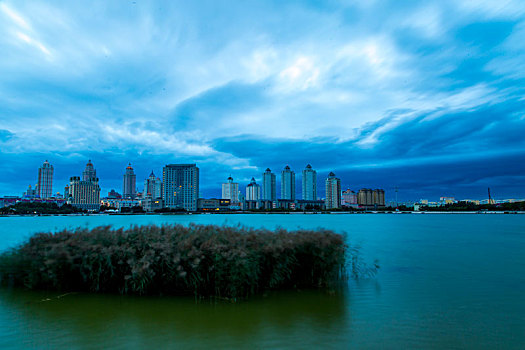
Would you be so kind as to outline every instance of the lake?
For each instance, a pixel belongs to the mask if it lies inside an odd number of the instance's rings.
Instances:
[[[322,227],[345,233],[348,244],[359,246],[363,261],[371,263],[378,258],[381,268],[376,277],[350,281],[343,290],[334,293],[312,290],[272,292],[233,304],[224,302],[196,301],[192,298],[168,297],[132,297],[78,293],[66,294],[0,289],[0,349],[87,349],[114,348],[118,349],[167,348],[263,348],[404,349],[523,349],[525,342],[525,215],[425,214],[344,214],[319,215],[234,214],[228,215],[58,216],[24,217],[0,217],[0,251],[23,242],[35,232],[105,225],[120,227],[149,224],[178,223],[220,224],[289,229]]]

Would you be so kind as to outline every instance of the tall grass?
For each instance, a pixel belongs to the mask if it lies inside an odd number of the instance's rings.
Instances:
[[[109,226],[71,231],[65,230],[54,234],[42,233],[35,235],[24,244],[0,255],[0,283],[4,285],[23,286],[32,289],[46,289],[72,291],[106,292],[128,294],[166,294],[225,297],[230,298],[246,297],[267,289],[319,287],[328,287],[346,278],[345,259],[347,248],[341,235],[327,230],[270,231],[236,227],[206,225],[137,226],[129,229],[113,229]]]

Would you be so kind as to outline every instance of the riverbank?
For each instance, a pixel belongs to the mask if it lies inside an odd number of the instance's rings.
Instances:
[[[416,214],[414,215],[427,214],[433,215],[436,214],[480,214],[484,215],[489,214],[525,214],[525,211],[397,211],[356,211],[312,212],[287,212],[243,211],[234,211],[230,212],[189,212],[167,213],[150,213],[146,212],[142,213],[84,213],[62,214],[0,214],[0,217],[24,217],[47,216],[64,216],[68,217],[89,216],[175,216],[198,215],[283,215],[362,215],[379,214],[383,215]]]

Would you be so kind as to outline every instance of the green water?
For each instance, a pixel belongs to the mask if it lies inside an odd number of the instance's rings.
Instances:
[[[376,278],[349,282],[347,287],[335,293],[320,291],[291,291],[270,293],[235,304],[205,300],[197,302],[192,298],[151,297],[145,298],[108,295],[70,294],[57,298],[59,294],[0,289],[0,349],[23,348],[47,349],[122,348],[274,348],[453,349],[523,349],[525,342],[525,215],[377,215],[217,215],[139,216],[41,217],[0,218],[0,250],[16,245],[37,231],[111,224],[116,227],[154,223],[211,223],[273,228],[278,226],[290,229],[324,227],[347,233],[347,241],[360,245],[363,258],[370,262],[378,258],[382,267]]]

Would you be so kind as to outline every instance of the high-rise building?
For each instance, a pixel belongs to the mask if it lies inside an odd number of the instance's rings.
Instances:
[[[230,175],[227,180],[228,180],[228,182],[222,184],[222,199],[228,199],[233,203],[239,203],[239,184],[234,182],[233,183],[233,179]]]
[[[289,166],[287,165],[281,173],[281,199],[295,200],[295,173],[291,170]]]
[[[260,185],[256,184],[256,180],[252,177],[250,184],[247,185],[246,190],[246,199],[247,201],[254,200],[256,201],[261,199],[261,190]]]
[[[184,209],[188,211],[196,211],[199,192],[199,168],[194,164],[168,164],[163,169],[163,197],[165,207],[176,209]]]
[[[84,181],[88,181],[96,179],[96,171],[90,159],[86,165],[86,167],[82,174],[82,180]]]
[[[347,190],[342,192],[342,205],[345,206],[354,206],[358,204],[357,198],[357,194],[353,191],[351,189],[347,189]]]
[[[123,198],[132,199],[136,197],[136,176],[132,167],[130,163],[127,167],[123,176]]]
[[[357,195],[357,201],[359,206],[370,209],[370,208],[374,208],[381,207],[385,206],[385,191],[381,189],[374,189],[376,190],[368,189],[360,189]]]
[[[38,185],[34,188],[33,189],[31,185],[29,185],[27,191],[23,193],[23,197],[25,198],[32,199],[38,196],[38,190],[37,192],[38,186]]]
[[[148,178],[144,181],[144,190],[143,197],[147,197],[149,196],[154,199],[162,198],[162,181],[160,178],[156,177],[153,171],[152,171]]]
[[[339,178],[337,178],[333,172],[331,172],[326,180],[326,194],[325,205],[326,209],[333,209],[341,207],[341,182]]]
[[[40,168],[39,166],[38,175],[38,180],[36,189],[39,197],[43,199],[52,197],[53,172],[53,166],[46,160]]]
[[[239,199],[239,203],[241,203],[241,204],[245,202],[246,198],[244,193],[241,192],[243,191],[239,191],[238,193]]]
[[[374,198],[374,202],[377,203],[378,206],[385,206],[385,191],[382,189],[376,189],[375,191]]]
[[[90,159],[83,173],[82,179],[77,176],[71,177],[70,180],[69,187],[66,187],[66,192],[64,197],[68,199],[68,203],[78,208],[88,210],[98,210],[100,207],[100,191],[99,180],[96,176],[96,172]]]
[[[302,172],[302,200],[317,200],[317,176],[316,171],[312,169],[312,167],[309,163]]]
[[[262,189],[262,199],[265,200],[276,201],[277,197],[276,196],[276,176],[268,167],[264,173],[263,172]]]

